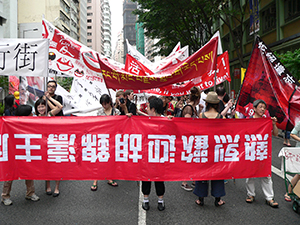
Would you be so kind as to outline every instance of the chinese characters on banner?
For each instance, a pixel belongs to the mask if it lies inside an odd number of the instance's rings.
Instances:
[[[47,69],[48,67],[48,54],[49,44],[48,40],[44,39],[0,39],[0,75],[4,75],[25,76],[31,76],[46,77],[48,73]]]
[[[258,37],[257,37],[243,83],[237,102],[236,110],[247,116],[253,115],[253,107],[252,103],[257,99],[263,99],[267,104],[267,109],[271,117],[276,116],[278,121],[277,125],[279,129],[286,130],[291,130],[299,119],[300,111],[300,96],[299,83],[290,73],[262,40]]]
[[[170,119],[159,117],[136,117],[116,116],[114,117],[21,117],[2,117],[0,121],[1,128],[0,139],[0,180],[28,179],[55,180],[61,179],[72,180],[105,179],[169,181],[191,180],[207,180],[271,176],[271,134],[272,124],[271,119],[263,118],[259,119],[219,120],[176,118]]]
[[[218,36],[212,39],[204,46],[192,55],[186,59],[180,62],[170,66],[163,70],[156,72],[150,76],[139,76],[128,72],[112,64],[107,60],[100,57],[99,61],[103,77],[108,88],[117,89],[125,89],[142,90],[166,86],[172,84],[189,80],[199,77],[199,75],[204,74],[216,69],[217,54],[218,42]]]

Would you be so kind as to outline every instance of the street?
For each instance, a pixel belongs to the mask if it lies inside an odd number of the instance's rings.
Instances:
[[[150,210],[146,212],[141,208],[140,195],[140,188],[137,181],[117,181],[120,187],[114,187],[107,185],[105,181],[98,181],[98,189],[95,193],[90,190],[93,181],[62,181],[60,187],[60,196],[55,198],[45,194],[45,181],[35,181],[36,194],[40,197],[40,201],[36,202],[25,200],[25,193],[26,189],[24,180],[14,182],[12,186],[11,197],[14,205],[8,206],[0,205],[0,224],[44,224],[152,224],[245,224],[300,224],[300,214],[295,213],[292,209],[292,203],[284,201],[285,185],[284,180],[273,172],[272,176],[275,195],[275,199],[279,204],[279,208],[275,209],[265,204],[260,182],[256,182],[256,201],[250,205],[245,202],[246,194],[245,179],[234,180],[229,180],[225,187],[226,188],[225,205],[221,207],[214,207],[214,198],[210,196],[205,199],[205,205],[201,207],[195,204],[196,196],[191,192],[184,191],[180,186],[181,182],[166,182],[166,192],[164,197],[166,209],[160,213],[157,208],[157,198],[153,183],[150,198]],[[281,169],[281,159],[277,157],[279,152],[283,145],[283,139],[280,137],[273,137],[272,144],[273,144],[272,163],[273,167]],[[51,181],[52,190],[56,182]],[[0,182],[1,191],[4,183]],[[293,147],[295,142],[291,141]]]

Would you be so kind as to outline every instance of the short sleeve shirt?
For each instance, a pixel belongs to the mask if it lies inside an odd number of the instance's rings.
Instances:
[[[300,137],[300,122],[299,123],[298,121],[296,125],[291,132],[291,134],[298,135],[296,136]],[[297,141],[296,143],[296,147],[300,147],[300,142]]]

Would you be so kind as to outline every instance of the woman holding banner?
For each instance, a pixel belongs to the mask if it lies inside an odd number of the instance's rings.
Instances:
[[[120,111],[117,109],[113,107],[112,100],[110,96],[106,94],[103,94],[100,99],[100,103],[102,106],[102,108],[98,111],[97,115],[100,116],[111,116],[120,115]],[[91,191],[97,191],[98,186],[97,185],[97,180],[94,180],[93,184],[91,187]],[[117,182],[116,182],[112,180],[108,180],[108,184],[114,187],[116,187],[118,186]]]
[[[220,101],[216,92],[209,92],[205,100],[206,104],[206,112],[200,114],[200,118],[213,119],[219,119],[223,118],[225,119],[219,112],[218,114],[219,108],[219,103]],[[222,200],[221,197],[226,195],[225,190],[224,180],[212,180],[211,183],[211,195],[215,197],[215,203],[214,201],[215,206],[221,206],[225,204],[225,201]],[[204,205],[204,197],[208,197],[208,181],[196,181],[196,183],[194,193],[196,195],[199,197],[195,202],[197,205],[202,206]]]
[[[45,95],[37,100],[35,103],[35,112],[37,116],[54,116],[60,112],[62,110],[63,106],[56,100],[52,98],[48,92],[45,92]],[[59,187],[60,181],[58,180],[54,182],[56,182],[55,189],[53,195],[53,197],[58,197],[60,193],[59,191]],[[46,181],[45,187],[46,191],[45,189],[47,195],[52,195],[51,187],[50,185],[50,181]],[[49,106],[51,110],[48,112],[47,108],[47,104]]]
[[[201,93],[199,87],[193,86],[190,90],[189,103],[185,105],[182,109],[181,117],[192,118],[198,118],[198,113],[196,109],[196,106],[198,106],[200,101],[200,97]],[[185,181],[183,181],[180,187],[187,191],[191,191],[194,189]],[[192,183],[192,186],[196,185],[194,184],[196,183]],[[203,107],[201,108],[200,106],[200,111],[201,111]]]

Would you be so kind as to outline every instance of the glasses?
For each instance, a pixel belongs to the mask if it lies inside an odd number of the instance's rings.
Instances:
[[[56,88],[56,86],[54,85],[49,85],[46,87],[51,88]]]

